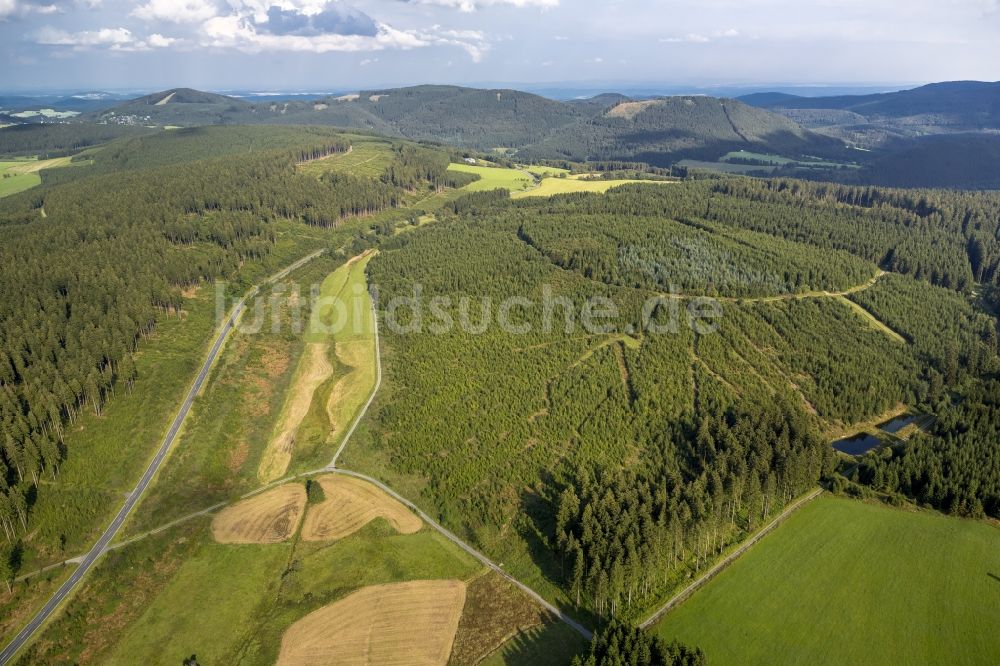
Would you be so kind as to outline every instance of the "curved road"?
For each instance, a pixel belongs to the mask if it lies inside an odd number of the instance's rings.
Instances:
[[[297,261],[253,288],[235,306],[219,332],[205,361],[156,453],[137,484],[113,520],[87,554],[80,560],[80,564],[32,619],[0,653],[0,666],[9,662],[76,587],[105,551],[143,495],[168,453],[189,411],[226,339],[233,329],[248,300],[257,294],[261,285],[272,283],[320,255],[325,251],[320,250]]]

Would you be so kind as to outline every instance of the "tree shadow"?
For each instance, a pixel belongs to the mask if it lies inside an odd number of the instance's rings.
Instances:
[[[1000,576],[997,575],[991,572],[987,572],[987,576],[991,578],[997,582],[1000,583]]]

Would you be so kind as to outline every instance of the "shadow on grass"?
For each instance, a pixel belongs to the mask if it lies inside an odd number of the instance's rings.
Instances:
[[[567,666],[574,656],[584,653],[587,647],[586,641],[573,630],[558,620],[553,619],[549,623],[531,628],[518,634],[506,642],[497,653],[485,660],[487,664],[499,664],[533,666]]]

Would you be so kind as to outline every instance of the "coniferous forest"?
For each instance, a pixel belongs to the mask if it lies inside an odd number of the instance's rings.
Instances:
[[[998,306],[1000,289],[1000,195],[738,177],[663,179],[664,171],[633,163],[571,164],[576,171],[641,178],[606,192],[515,198],[506,190],[460,193],[479,176],[448,170],[457,154],[442,146],[313,127],[229,127],[158,131],[21,131],[0,141],[0,149],[56,155],[77,152],[74,168],[43,171],[42,185],[0,200],[0,517],[4,580],[14,579],[14,555],[41,530],[34,512],[71,455],[65,435],[133,389],[140,378],[136,358],[166,321],[183,321],[188,290],[223,279],[234,296],[291,259],[289,247],[328,250],[340,260],[373,248],[366,279],[377,299],[384,382],[346,456],[347,462],[402,487],[422,509],[521,579],[544,582],[546,594],[599,631],[578,664],[704,664],[703,652],[634,628],[670,596],[815,488],[919,506],[963,517],[1000,519]],[[830,443],[903,413],[921,414],[923,426],[858,457],[837,453]],[[324,168],[322,164],[373,150],[368,170]],[[613,310],[594,327],[594,303]]]

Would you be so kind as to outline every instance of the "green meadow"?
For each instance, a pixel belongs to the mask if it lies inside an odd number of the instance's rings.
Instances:
[[[826,495],[810,503],[666,617],[653,630],[667,639],[677,639],[703,648],[710,664],[921,664],[1000,663],[1000,636],[995,628],[1000,613],[1000,529],[986,522],[961,520],[927,512],[910,512]]]
[[[474,192],[498,189],[509,189],[512,193],[528,189],[534,186],[534,178],[529,174],[517,169],[479,166],[453,163],[449,167],[450,171],[475,174],[480,176],[480,180],[474,182],[462,188],[466,191]]]

